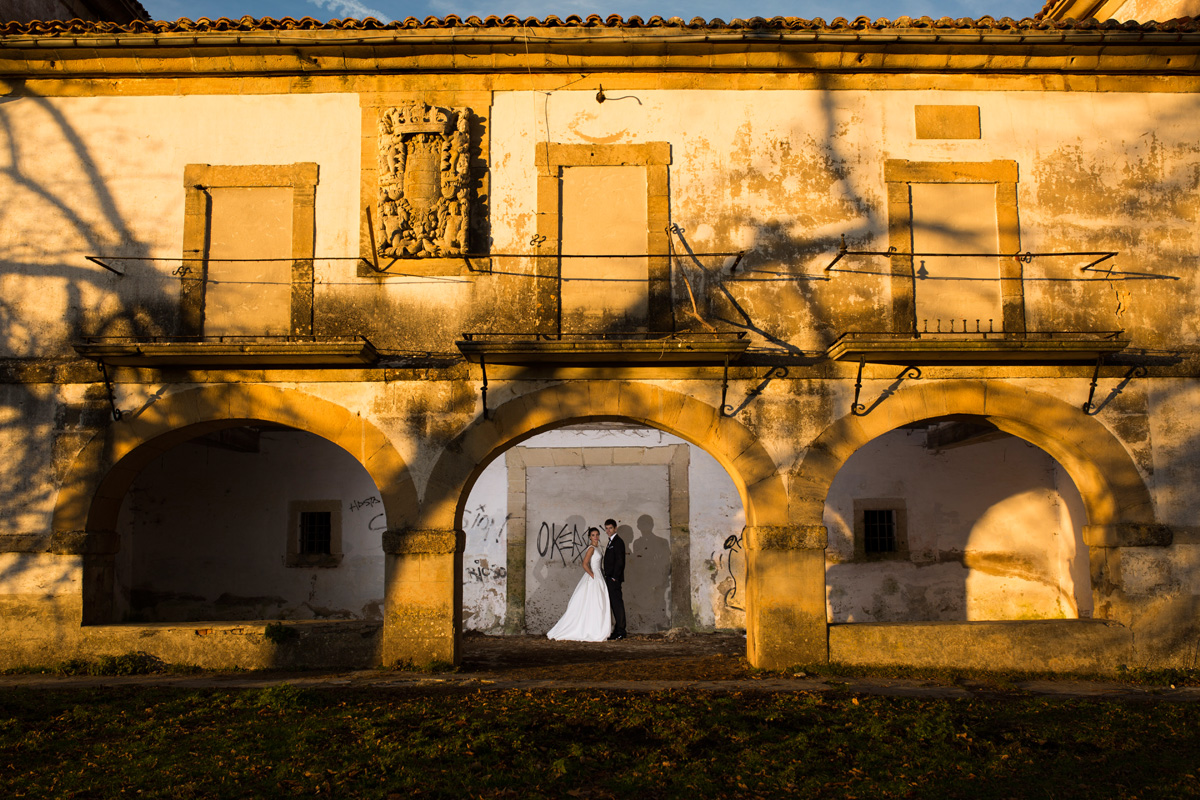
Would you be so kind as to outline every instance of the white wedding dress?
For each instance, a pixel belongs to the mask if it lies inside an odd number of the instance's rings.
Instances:
[[[590,565],[594,577],[589,577],[585,572],[573,592],[564,614],[546,635],[550,640],[605,641],[612,632],[612,624],[609,596],[601,571],[601,553],[598,547],[593,549]]]

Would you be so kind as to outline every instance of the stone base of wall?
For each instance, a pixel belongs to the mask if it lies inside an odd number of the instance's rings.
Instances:
[[[1034,621],[890,623],[854,623],[831,625],[829,629],[829,649],[831,662],[868,666],[902,666],[994,670],[1112,673],[1122,664],[1131,664],[1133,656],[1133,635],[1130,629],[1118,623],[1100,620],[1040,620]]]
[[[91,660],[134,652],[145,652],[171,664],[196,666],[207,669],[320,668],[365,668],[378,665],[382,626],[381,622],[359,621],[283,621],[281,640],[273,641],[266,636],[267,621],[232,622],[167,623],[92,626],[50,630],[52,639],[28,633],[23,636],[5,636],[6,646],[0,653],[0,668],[53,666],[72,658]]]

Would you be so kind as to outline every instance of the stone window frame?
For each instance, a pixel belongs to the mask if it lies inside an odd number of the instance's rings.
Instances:
[[[1022,263],[1015,257],[1020,251],[1020,238],[1017,187],[1019,171],[1015,160],[997,160],[986,162],[927,162],[887,159],[884,170],[887,193],[889,243],[894,252],[891,258],[891,283],[893,326],[894,332],[915,332],[915,310],[912,209],[910,183],[975,183],[994,184],[996,188],[996,211],[998,252],[1014,256],[999,258],[1003,337],[1020,338],[1026,334],[1026,319]]]
[[[537,238],[541,243],[536,261],[536,275],[543,278],[557,278],[559,274],[563,168],[583,166],[640,166],[646,168],[647,192],[648,313],[647,325],[650,332],[665,332],[671,329],[672,294],[670,261],[667,256],[669,240],[667,228],[670,222],[669,171],[671,160],[670,142],[649,142],[640,144],[581,144],[539,143],[534,154],[537,170]],[[536,280],[536,307],[538,311],[537,325],[540,332],[554,332],[557,328],[561,307],[558,280]]]
[[[527,471],[529,467],[646,466],[663,466],[667,467],[669,536],[671,559],[671,627],[695,628],[695,616],[691,603],[691,555],[689,490],[690,446],[686,444],[599,447],[593,446],[549,447],[514,447],[505,452],[508,483],[507,498],[508,516],[505,632],[522,634],[525,630],[526,553],[529,534],[527,507]]]
[[[340,500],[306,500],[289,502],[288,526],[286,544],[285,566],[291,568],[337,568],[343,559],[342,514],[342,504]],[[300,520],[302,512],[325,512],[330,514],[330,554],[301,553],[300,548]]]
[[[292,190],[292,276],[290,336],[313,336],[315,197],[319,168],[316,162],[300,162],[286,165],[227,165],[187,164],[184,171],[185,209],[183,240],[184,267],[181,271],[181,324],[183,336],[204,337],[205,299],[211,211],[210,189],[239,188],[288,188]]]
[[[853,538],[854,550],[853,561],[863,561],[909,560],[910,556],[908,533],[906,500],[902,498],[853,498]],[[895,550],[888,552],[865,552],[865,512],[869,510],[889,510],[895,512]]]

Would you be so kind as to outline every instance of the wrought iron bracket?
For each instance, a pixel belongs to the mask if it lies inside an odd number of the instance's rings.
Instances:
[[[1085,414],[1092,414],[1095,409],[1093,402],[1098,382],[1098,377],[1103,361],[1102,355],[1097,360],[1090,385],[1088,400],[1083,404],[1082,409]]]
[[[125,273],[101,260],[101,257],[88,255],[85,259],[119,276],[124,277]]]
[[[1086,415],[1095,415],[1133,379],[1144,377],[1149,373],[1145,365],[1133,365],[1125,374],[1107,398],[1098,404],[1094,402],[1103,356],[1097,360],[1090,386],[1088,400],[1083,404],[1082,409]]]
[[[729,416],[730,407],[726,403],[728,386],[729,364],[729,357],[724,358],[721,404],[719,408],[719,416],[724,417]]]
[[[851,406],[852,415],[860,415],[865,411],[865,407],[859,402],[862,383],[862,376],[865,365],[865,355],[860,357],[856,379],[854,399]]]
[[[103,361],[97,361],[98,368],[102,374],[110,406],[112,419],[115,421],[121,421],[124,413],[116,407],[113,383],[107,371],[107,367]]]
[[[859,416],[864,416],[880,404],[880,403],[895,392],[906,378],[920,379],[922,375],[920,368],[913,365],[905,366],[890,386],[886,388],[874,402],[868,407],[860,402],[860,395],[862,384],[862,376],[865,364],[865,355],[860,357],[858,372],[855,385],[855,393],[851,408],[852,415]]]
[[[757,398],[762,395],[769,384],[773,380],[786,378],[789,373],[787,366],[775,366],[770,369],[758,385],[748,390],[745,398],[737,408],[728,405],[723,402],[721,408],[721,415],[731,417],[735,416]]]
[[[482,413],[485,420],[491,419],[490,418],[487,400],[488,380],[486,372],[486,358],[481,354],[480,357],[480,364],[482,376],[481,398],[482,404]]]

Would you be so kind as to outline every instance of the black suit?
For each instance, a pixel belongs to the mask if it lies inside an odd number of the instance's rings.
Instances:
[[[626,618],[622,591],[626,554],[624,541],[615,533],[609,541],[603,556],[603,572],[610,599],[611,610],[614,617],[614,623],[613,636],[626,636]]]

